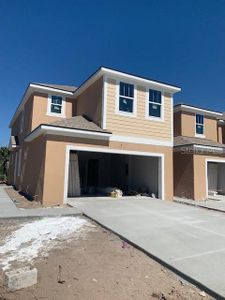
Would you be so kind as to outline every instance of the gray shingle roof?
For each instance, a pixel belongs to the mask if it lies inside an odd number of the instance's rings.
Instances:
[[[91,131],[98,132],[107,133],[111,133],[110,131],[104,130],[93,122],[88,120],[83,116],[79,115],[80,116],[75,116],[71,118],[63,119],[62,120],[53,122],[54,123],[47,124],[45,125],[50,125],[59,127],[63,127],[75,129]]]
[[[34,84],[43,86],[53,88],[62,90],[70,92],[73,92],[78,88],[74,86],[62,85],[56,84],[40,83],[34,83]]]
[[[195,137],[179,136],[178,136],[174,138],[174,146],[183,146],[196,145],[200,145],[212,147],[220,147],[225,148],[225,144],[219,143],[208,139]]]

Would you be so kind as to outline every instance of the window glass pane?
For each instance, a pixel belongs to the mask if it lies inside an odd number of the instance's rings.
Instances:
[[[134,85],[125,83],[124,82],[120,82],[120,95],[123,96],[129,97],[133,98],[134,96]]]
[[[204,126],[202,125],[196,125],[196,133],[199,134],[203,134],[204,132]]]
[[[150,89],[149,92],[149,101],[157,103],[161,103],[161,92],[159,91],[154,90]]]
[[[161,105],[159,104],[149,103],[149,116],[160,117],[161,117]]]
[[[196,114],[196,123],[199,124],[204,124],[204,116],[199,114]]]
[[[59,105],[51,104],[51,112],[53,113],[57,113],[61,114],[61,109],[63,108]]]
[[[126,98],[120,97],[119,102],[119,110],[121,111],[128,112],[132,113],[133,111],[133,101],[132,99],[128,99]]]
[[[120,83],[120,95],[125,95],[125,83],[121,82]]]
[[[58,96],[52,96],[52,102],[53,104],[57,104],[62,105],[62,97]]]

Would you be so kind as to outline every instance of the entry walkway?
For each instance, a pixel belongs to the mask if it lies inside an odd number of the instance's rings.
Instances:
[[[186,205],[182,205],[172,202],[140,197],[134,199],[106,200],[102,199],[78,200],[69,200],[70,204],[82,211],[83,213],[137,246],[156,259],[178,273],[204,290],[209,292],[217,299],[224,299],[225,295],[225,215],[220,213]]]
[[[16,207],[16,206],[8,195],[5,190],[6,186],[4,185],[0,185],[0,219],[5,218],[15,218],[36,217],[54,216],[67,215],[76,215],[81,214],[77,208],[67,207],[69,208],[54,207],[56,208],[47,208],[25,209],[20,209]]]

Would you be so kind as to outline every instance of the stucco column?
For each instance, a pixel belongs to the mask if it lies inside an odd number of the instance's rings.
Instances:
[[[206,192],[206,175],[205,160],[205,156],[199,155],[193,155],[193,160],[194,178],[194,199],[198,201],[206,200],[207,197]]]
[[[65,143],[61,143],[60,141],[46,141],[46,154],[45,165],[44,180],[44,184],[42,202],[43,206],[62,205],[64,200],[64,190],[65,168],[65,160],[66,148]]]

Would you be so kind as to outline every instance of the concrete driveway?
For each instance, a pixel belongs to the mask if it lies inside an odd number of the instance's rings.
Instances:
[[[121,200],[101,199],[97,199],[69,200],[70,204],[76,207],[86,215],[128,240],[176,271],[181,273],[188,279],[195,283],[199,283],[203,290],[210,292],[218,299],[225,297],[225,214],[206,210],[200,208],[159,200],[155,200],[140,197]]]

